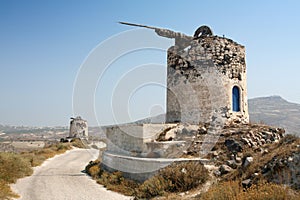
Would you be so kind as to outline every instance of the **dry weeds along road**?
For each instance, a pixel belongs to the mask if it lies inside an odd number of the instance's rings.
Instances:
[[[81,172],[89,161],[97,158],[98,154],[98,150],[92,149],[74,149],[62,155],[59,155],[46,161],[40,166],[35,168],[33,175],[25,178],[19,179],[16,184],[12,185],[13,191],[20,195],[22,200],[97,200],[101,199],[109,200],[130,199],[130,198],[108,190],[99,185],[83,172]]]

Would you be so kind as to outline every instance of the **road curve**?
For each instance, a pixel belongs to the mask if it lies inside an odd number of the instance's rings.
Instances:
[[[56,156],[46,161],[40,166],[35,168],[32,176],[26,177],[18,180],[17,183],[12,185],[12,190],[21,196],[18,200],[91,200],[117,200],[130,199],[130,198],[111,191],[107,190],[98,184],[84,173],[81,172],[89,161],[97,158],[98,154],[98,150],[92,149],[74,149],[64,154]]]

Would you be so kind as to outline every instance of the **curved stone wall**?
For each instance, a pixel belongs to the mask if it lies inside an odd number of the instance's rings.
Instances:
[[[207,161],[206,159],[194,158],[195,159],[178,158],[174,159],[162,158],[142,158],[138,157],[126,156],[121,155],[107,152],[103,152],[102,158],[102,162],[101,164],[103,168],[104,169],[111,172],[116,171],[122,171],[124,176],[124,177],[139,181],[143,181],[155,174],[158,170],[165,167],[174,162],[190,161],[194,161],[206,163]]]
[[[208,36],[191,41],[189,46],[182,48],[178,46],[173,46],[169,48],[168,53],[167,86],[168,84],[167,99],[167,122],[186,122],[198,124],[200,122],[206,123],[211,121],[215,114],[220,112],[225,121],[239,120],[247,123],[249,120],[248,114],[247,95],[246,73],[245,52],[245,47],[229,39],[216,36]],[[232,88],[237,85],[240,90],[240,112],[234,112],[232,108]]]

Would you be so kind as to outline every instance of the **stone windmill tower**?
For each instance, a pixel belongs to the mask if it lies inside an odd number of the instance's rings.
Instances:
[[[234,122],[248,123],[249,119],[247,99],[247,89],[245,51],[245,47],[228,38],[216,36],[208,26],[201,26],[195,32],[193,37],[166,29],[121,22],[122,24],[147,28],[154,29],[159,36],[175,39],[175,45],[168,48],[167,63],[167,106],[166,123],[186,122],[194,124],[205,123],[210,123],[217,119],[224,124]]]
[[[222,119],[224,123],[236,122],[249,123],[247,99],[246,65],[245,58],[245,47],[225,37],[214,36],[210,28],[206,26],[201,26],[195,33],[193,39],[186,42],[179,38],[175,38],[175,46],[169,47],[168,52],[167,85],[168,89],[167,94],[167,123],[178,122],[201,123],[208,123],[217,118]]]

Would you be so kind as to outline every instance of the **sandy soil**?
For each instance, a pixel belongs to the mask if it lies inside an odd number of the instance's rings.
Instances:
[[[20,195],[22,200],[98,200],[103,199],[108,200],[130,199],[130,198],[111,191],[107,190],[98,184],[83,172],[81,172],[89,161],[97,158],[98,154],[98,150],[92,149],[87,150],[85,149],[74,149],[62,155],[59,155],[47,160],[40,166],[35,168],[32,176],[23,178],[18,180],[17,183],[12,185],[12,190]]]

